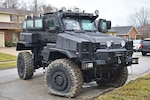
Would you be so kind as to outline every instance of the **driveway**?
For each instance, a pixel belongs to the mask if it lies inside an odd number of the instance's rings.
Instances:
[[[0,52],[13,55],[17,56],[19,52],[22,52],[20,51],[16,51],[16,47],[7,47],[3,48],[0,48]]]

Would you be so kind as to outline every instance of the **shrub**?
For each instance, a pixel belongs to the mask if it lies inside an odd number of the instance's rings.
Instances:
[[[16,46],[16,44],[9,41],[5,41],[5,46],[8,47],[12,47]]]

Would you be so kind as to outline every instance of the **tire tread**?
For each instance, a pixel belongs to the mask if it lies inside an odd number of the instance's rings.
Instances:
[[[24,80],[31,79],[33,75],[34,70],[33,61],[33,60],[30,53],[28,52],[20,52],[19,55],[20,57],[21,55],[24,61],[24,67],[25,65],[23,77],[19,77],[22,78]],[[18,67],[19,67],[19,66],[18,65]]]
[[[82,73],[79,67],[71,61],[67,59],[58,59],[54,61],[48,66],[45,76],[45,80],[46,86],[48,90],[49,93],[55,95],[67,97],[69,97],[69,98],[77,96],[79,93],[80,95],[80,93],[82,89],[83,80]],[[63,67],[65,67],[69,73],[74,85],[73,85],[68,93],[64,93],[58,92],[52,89],[48,84],[47,77],[50,71],[53,67],[52,65],[54,64],[58,64],[59,63],[63,64]]]

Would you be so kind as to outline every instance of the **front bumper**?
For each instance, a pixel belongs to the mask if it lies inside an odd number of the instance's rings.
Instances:
[[[109,64],[107,65],[112,64],[118,64],[116,63],[121,64],[126,62],[126,49],[110,49],[108,50],[97,50],[95,54],[95,60],[97,64],[98,65],[100,65]]]
[[[99,66],[116,66],[120,65],[123,66],[127,66],[131,65],[132,61],[132,55],[133,54],[129,55],[126,49],[107,49],[109,50],[105,49],[100,49],[96,51],[93,56],[94,56],[92,60],[82,61],[82,69],[91,68],[93,68]],[[91,62],[92,64],[93,62],[93,67],[91,67]],[[88,66],[89,64],[90,66]]]

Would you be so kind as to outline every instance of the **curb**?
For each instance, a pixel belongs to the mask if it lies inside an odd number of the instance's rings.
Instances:
[[[17,60],[13,60],[9,61],[4,61],[0,62],[0,64],[10,63],[13,62],[17,62]]]

